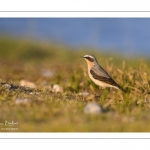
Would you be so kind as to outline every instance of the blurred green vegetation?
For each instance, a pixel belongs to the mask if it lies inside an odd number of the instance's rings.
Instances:
[[[138,56],[134,57],[120,54],[117,52],[106,52],[103,50],[98,50],[91,48],[82,47],[77,49],[55,43],[51,43],[47,41],[35,41],[27,39],[17,39],[2,37],[0,39],[0,123],[6,120],[11,122],[13,120],[19,122],[18,129],[14,132],[23,132],[21,131],[34,132],[46,131],[55,132],[131,132],[150,131],[149,121],[150,119],[150,76],[149,78],[150,70],[150,61],[146,58],[142,58]],[[86,54],[92,54],[96,56],[99,62],[118,83],[128,90],[127,94],[115,89],[106,89],[101,99],[97,99],[95,95],[99,95],[101,89],[90,80],[87,74],[87,67],[85,61],[79,57]],[[104,111],[103,113],[96,115],[84,114],[84,108],[89,101],[94,101],[102,107]],[[27,89],[20,86],[20,80],[23,79],[30,81],[36,84],[37,88],[35,89]],[[59,93],[54,92],[48,87],[54,84],[58,84],[63,87],[64,91],[65,92]],[[28,99],[31,101],[24,104],[16,104],[15,102],[17,98]],[[51,76],[43,76],[43,70],[47,70],[53,73]],[[85,97],[78,94],[81,92],[88,92],[89,96]],[[5,84],[12,85],[13,88],[8,88]],[[2,132],[6,130],[0,130]]]

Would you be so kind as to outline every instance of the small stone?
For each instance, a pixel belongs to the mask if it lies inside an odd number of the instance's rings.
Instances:
[[[15,100],[15,104],[25,104],[29,102],[31,102],[31,100],[26,98],[18,98]]]
[[[142,103],[141,100],[138,100],[137,103],[138,105]]]
[[[25,80],[21,80],[20,83],[21,86],[23,86],[31,88],[36,88],[36,87],[35,83]]]
[[[149,103],[149,99],[145,99],[144,102],[145,104]]]
[[[9,89],[11,88],[11,85],[9,84],[4,84],[2,87]]]
[[[50,70],[46,69],[42,69],[42,71],[41,72],[44,77],[52,77],[54,74],[54,72]]]
[[[87,92],[80,92],[79,95],[82,96],[86,97],[90,94]]]
[[[63,87],[59,86],[61,85],[55,84],[54,83],[52,90],[52,91],[57,93],[58,92],[62,93],[63,91]]]
[[[33,95],[39,95],[41,93],[35,92],[31,92],[28,94]]]
[[[102,113],[102,108],[100,107],[101,106],[94,102],[90,102],[85,106],[84,111],[84,113],[89,114],[98,114]]]

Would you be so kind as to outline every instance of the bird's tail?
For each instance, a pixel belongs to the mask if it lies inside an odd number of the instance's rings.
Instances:
[[[119,85],[117,85],[119,89],[126,93],[127,91]]]

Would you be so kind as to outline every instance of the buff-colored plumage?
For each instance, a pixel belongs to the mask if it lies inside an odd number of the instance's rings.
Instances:
[[[112,78],[98,63],[96,59],[93,55],[85,55],[83,58],[86,60],[88,68],[88,74],[90,78],[96,85],[101,86],[104,90],[107,87],[112,87],[118,89],[119,89],[125,92],[125,91],[120,85],[115,82]]]

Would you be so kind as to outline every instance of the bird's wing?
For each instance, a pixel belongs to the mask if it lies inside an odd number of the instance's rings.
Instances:
[[[110,76],[104,75],[100,75],[96,73],[95,72],[92,68],[90,71],[90,72],[93,78],[97,80],[101,81],[114,86],[118,87],[118,85]]]
[[[90,72],[93,78],[100,81],[104,82],[113,86],[116,86],[117,87],[124,92],[126,92],[126,90],[125,90],[112,79],[109,75],[103,76],[100,75],[95,73],[93,69],[91,69]]]
[[[111,78],[109,74],[98,64],[99,65],[95,65],[90,69],[93,70],[97,75],[107,78]]]

